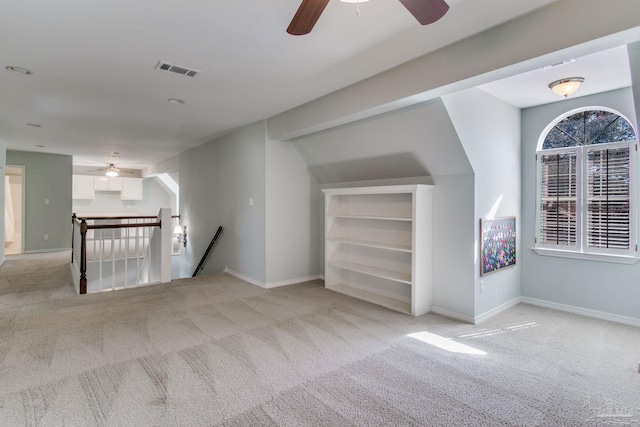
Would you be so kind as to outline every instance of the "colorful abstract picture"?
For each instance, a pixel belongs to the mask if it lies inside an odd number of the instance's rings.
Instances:
[[[516,264],[516,217],[505,217],[488,220],[486,219],[481,219],[481,275],[485,275]]]

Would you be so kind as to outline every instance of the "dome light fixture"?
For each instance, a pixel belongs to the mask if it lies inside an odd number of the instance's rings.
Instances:
[[[549,84],[549,88],[556,94],[565,98],[574,93],[578,90],[585,79],[581,77],[572,77],[570,78],[560,79]]]

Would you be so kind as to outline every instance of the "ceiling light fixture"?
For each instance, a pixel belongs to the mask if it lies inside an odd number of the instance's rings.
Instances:
[[[348,3],[356,3],[356,15],[359,16],[360,16],[360,11],[359,7],[360,3],[368,2],[370,0],[340,0],[341,2]]]
[[[119,170],[118,167],[113,164],[109,164],[106,171],[105,175],[111,177],[116,177],[120,174],[118,174]]]
[[[556,94],[565,98],[574,93],[579,89],[580,85],[584,82],[584,78],[580,77],[572,77],[570,78],[560,79],[549,84],[549,88]]]
[[[168,102],[177,105],[182,105],[186,103],[187,102],[181,99],[175,98],[170,98],[169,97]]]
[[[32,75],[33,73],[32,71],[26,68],[17,66],[6,66],[5,68],[9,71],[25,75]]]

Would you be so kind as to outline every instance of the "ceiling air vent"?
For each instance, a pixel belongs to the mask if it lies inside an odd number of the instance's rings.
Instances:
[[[163,61],[159,61],[155,68],[164,71],[169,71],[178,74],[190,77],[194,77],[200,73],[200,71],[195,70],[184,67],[171,64]]]

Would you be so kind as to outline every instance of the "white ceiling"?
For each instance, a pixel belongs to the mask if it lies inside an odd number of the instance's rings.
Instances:
[[[631,76],[628,55],[626,45],[598,52],[587,56],[574,58],[566,58],[562,63],[548,64],[548,66],[479,86],[479,88],[519,108],[526,108],[563,100],[549,89],[549,84],[557,80],[573,77],[581,77],[585,79],[579,90],[570,97],[575,98],[631,86]]]
[[[451,7],[444,19],[422,28],[398,1],[381,0],[360,4],[360,16],[356,16],[355,5],[331,0],[311,34],[297,38],[284,32],[301,0],[30,0],[0,1],[0,139],[6,142],[8,149],[73,154],[75,163],[113,163],[132,168],[141,168],[168,158],[243,125],[275,115],[494,26],[548,5],[555,0],[447,0]],[[536,70],[528,76],[514,76],[503,84],[484,85],[484,89],[517,105],[526,106],[541,102],[531,92],[512,99],[511,82],[521,87],[516,79],[537,77]],[[153,69],[160,60],[202,71],[193,79]],[[29,68],[35,74],[26,76],[4,70],[9,64]],[[551,72],[538,76],[542,87],[554,79]],[[185,99],[185,105],[172,105],[167,98]],[[114,151],[122,153],[120,159],[107,159],[106,154]],[[589,75],[580,71],[587,80],[581,93],[588,91]],[[43,127],[26,126],[35,122]]]

